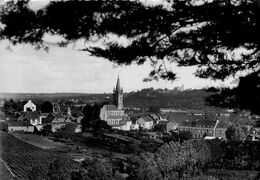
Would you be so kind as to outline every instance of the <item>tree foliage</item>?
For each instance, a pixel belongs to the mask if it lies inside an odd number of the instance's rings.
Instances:
[[[250,0],[245,1],[241,0],[237,1],[227,0],[209,1],[201,2],[192,0],[184,1],[181,0],[177,1],[168,0],[168,9],[162,5],[152,6],[148,6],[138,1],[121,1],[117,2],[95,1],[88,2],[80,1],[52,1],[47,7],[36,12],[32,11],[28,6],[28,1],[12,1],[5,4],[1,10],[1,23],[5,25],[1,33],[1,38],[7,39],[11,40],[14,44],[24,42],[39,45],[43,45],[43,38],[46,33],[61,35],[65,40],[60,45],[66,44],[79,39],[89,40],[95,38],[100,38],[108,36],[110,34],[114,34],[120,37],[124,37],[128,40],[126,45],[122,45],[120,41],[110,41],[103,44],[103,47],[85,47],[84,50],[96,56],[105,58],[120,64],[130,64],[134,62],[141,64],[149,60],[154,67],[150,74],[150,78],[156,79],[160,78],[167,79],[175,79],[176,75],[167,66],[167,62],[176,62],[181,66],[188,66],[197,65],[198,67],[196,74],[201,77],[223,79],[229,75],[233,75],[242,70],[253,70],[257,68],[259,64],[259,40],[258,36],[259,28],[259,8],[256,1]],[[238,56],[233,53],[239,48],[244,48],[250,52],[241,52]]]
[[[99,118],[100,113],[101,105],[95,104],[93,106],[91,105],[86,105],[83,110],[82,112],[84,116],[84,117],[81,121],[82,126],[82,130],[85,131],[86,128],[91,128],[91,127],[93,128],[94,127],[96,122],[100,120],[100,116]]]
[[[237,126],[233,126],[235,125],[228,127],[227,132],[226,130],[226,134],[227,140],[232,141],[240,141],[245,140],[246,136],[241,127]]]
[[[52,113],[53,109],[53,106],[51,102],[47,101],[45,101],[41,106],[41,112],[44,113]]]
[[[259,71],[259,59],[260,51],[259,46],[260,14],[258,1],[250,0],[215,0],[211,1],[189,0],[166,0],[167,7],[160,5],[150,6],[138,1],[86,1],[51,1],[47,7],[35,12],[29,8],[28,1],[10,1],[1,6],[1,18],[2,29],[0,34],[0,38],[10,40],[13,44],[22,43],[30,43],[39,48],[43,47],[47,49],[44,39],[46,34],[62,36],[65,39],[57,44],[64,46],[72,42],[83,39],[87,42],[101,40],[103,45],[98,44],[97,46],[86,43],[82,50],[87,52],[93,56],[105,58],[117,64],[123,64],[128,65],[133,63],[142,64],[147,61],[152,65],[153,69],[145,80],[159,79],[174,80],[177,76],[170,64],[176,63],[180,66],[197,66],[196,76],[204,78],[220,79],[224,79],[230,76],[235,76],[242,72],[249,74]],[[105,38],[112,36],[117,37],[104,41]],[[252,79],[254,84],[259,81],[259,76],[257,80]],[[254,108],[249,105],[249,108]]]

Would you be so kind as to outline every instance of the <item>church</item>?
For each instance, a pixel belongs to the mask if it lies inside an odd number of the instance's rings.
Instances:
[[[118,77],[116,85],[116,86],[113,91],[113,104],[111,105],[105,105],[101,108],[100,113],[100,119],[106,121],[108,125],[114,126],[119,125],[121,120],[123,120],[124,116],[123,103],[123,89],[122,87],[121,89],[119,75]]]

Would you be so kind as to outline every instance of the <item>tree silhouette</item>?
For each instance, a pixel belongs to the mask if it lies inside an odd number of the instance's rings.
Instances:
[[[41,112],[44,113],[52,113],[53,111],[53,106],[51,102],[47,101],[45,101],[41,106]]]
[[[176,63],[180,66],[197,66],[196,76],[204,78],[220,79],[223,80],[230,76],[235,76],[240,72],[246,72],[249,74],[255,71],[259,70],[259,35],[260,29],[259,22],[259,5],[258,1],[248,0],[215,0],[211,1],[187,0],[188,1],[180,0],[176,1],[172,0],[166,0],[169,6],[165,7],[163,5],[151,6],[146,5],[138,1],[92,1],[88,2],[84,1],[51,1],[47,7],[36,12],[33,11],[28,7],[28,1],[13,1],[5,3],[1,8],[1,18],[2,30],[0,34],[0,38],[10,40],[13,44],[22,43],[31,43],[37,48],[47,48],[43,37],[47,34],[63,36],[64,40],[58,43],[61,47],[80,39],[88,41],[95,40],[110,36],[111,34],[117,36],[114,40],[103,42],[102,46],[93,46],[87,45],[81,49],[92,55],[105,58],[115,63],[128,65],[133,63],[142,64],[147,61],[151,63],[153,69],[145,80],[161,79],[172,80],[176,79],[176,74],[169,64]],[[126,43],[122,43],[119,37],[125,39]]]

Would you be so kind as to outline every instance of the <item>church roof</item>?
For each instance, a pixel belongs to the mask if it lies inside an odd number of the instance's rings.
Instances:
[[[117,110],[119,109],[114,105],[104,105],[104,106],[108,111],[112,111]]]
[[[110,115],[109,114],[108,119],[123,119],[124,117],[125,116],[115,115]]]

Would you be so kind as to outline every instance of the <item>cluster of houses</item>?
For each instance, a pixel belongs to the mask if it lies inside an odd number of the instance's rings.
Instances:
[[[217,138],[215,137],[226,139],[225,133],[229,125],[218,119],[212,120],[202,119],[205,117],[201,114],[195,114],[192,118],[185,116],[171,118],[166,117],[160,113],[155,114],[155,113],[144,114],[138,117],[134,118],[124,113],[123,104],[123,90],[120,85],[120,81],[118,76],[116,86],[113,92],[113,104],[109,105],[105,105],[101,108],[100,115],[100,119],[104,121],[114,129],[122,130],[126,131],[143,129],[144,130],[152,130],[159,126],[162,129],[166,132],[175,131],[188,131],[192,133],[193,138]],[[193,118],[196,117],[196,119]]]
[[[8,131],[11,132],[18,132],[16,131],[28,132],[32,133],[36,131],[40,131],[43,127],[44,125],[49,124],[51,125],[52,129],[53,132],[69,123],[77,124],[77,129],[76,127],[75,132],[81,132],[81,127],[80,122],[83,117],[84,116],[80,116],[77,118],[75,118],[71,116],[69,108],[68,107],[68,111],[67,115],[63,115],[62,113],[55,111],[51,113],[42,113],[36,109],[36,105],[30,100],[24,105],[22,114],[15,120],[9,121],[7,121],[8,127]]]
[[[161,113],[153,113],[141,114],[133,116],[130,112],[126,113],[123,104],[123,90],[120,84],[120,80],[118,76],[116,86],[113,91],[113,104],[104,105],[100,110],[100,119],[104,121],[114,129],[123,131],[138,130],[159,131],[168,132],[172,131],[176,132],[181,131],[187,131],[191,132],[192,136],[197,139],[206,138],[206,139],[219,138],[226,139],[226,130],[230,125],[229,120],[224,118],[229,118],[227,115],[208,117],[201,113],[188,113],[181,110],[176,111],[171,109],[161,109]],[[72,123],[78,125],[74,132],[81,132],[81,121],[83,118],[81,111],[76,117],[71,115],[71,108],[67,106],[67,110],[66,114],[61,113],[60,107],[57,103],[53,103],[53,113],[42,113],[38,111],[35,104],[30,100],[24,105],[22,114],[14,121],[7,121],[8,125],[8,131],[10,132],[17,131],[32,132],[41,130],[44,125],[51,124],[53,132],[69,123]],[[251,134],[252,136],[252,140],[260,139],[260,130],[255,129]],[[3,102],[0,102],[0,108],[3,108]]]

